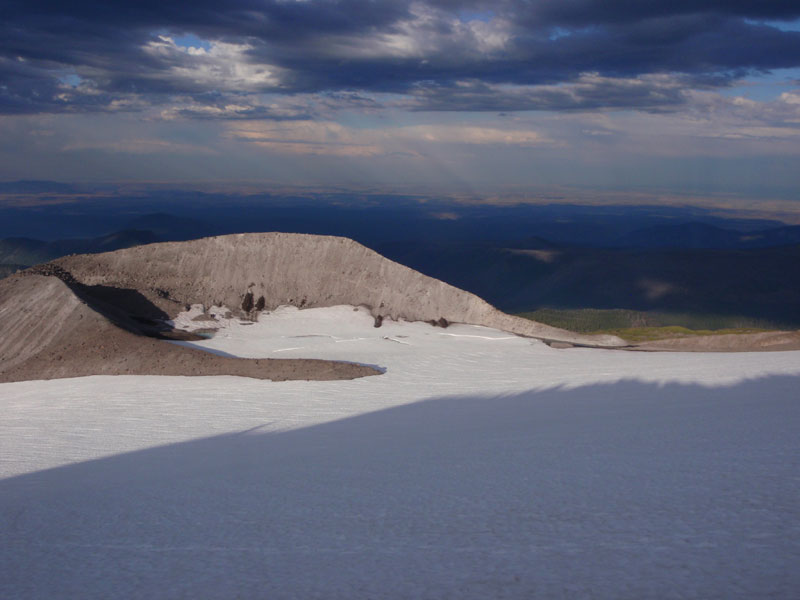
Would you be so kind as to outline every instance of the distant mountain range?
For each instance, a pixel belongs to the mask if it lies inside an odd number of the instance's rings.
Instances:
[[[0,181],[0,193],[25,194],[45,194],[49,193],[53,194],[68,193],[72,193],[76,191],[76,186],[67,183],[45,180],[19,180],[17,181]]]
[[[636,230],[620,238],[617,246],[629,248],[733,249],[738,248],[759,248],[785,245],[800,244],[800,226],[788,226],[771,228],[759,231],[745,232],[727,229],[701,222],[687,222],[689,223],[659,225]]]
[[[183,241],[205,237],[216,234],[212,225],[203,220],[186,217],[181,217],[166,213],[151,213],[134,218],[126,223],[126,227],[131,230],[151,232],[160,241]]]
[[[0,268],[14,266],[15,270],[52,260],[59,257],[71,254],[89,254],[116,250],[159,241],[159,237],[151,231],[130,229],[116,232],[100,237],[88,239],[71,239],[48,242],[27,238],[8,238],[0,240]]]

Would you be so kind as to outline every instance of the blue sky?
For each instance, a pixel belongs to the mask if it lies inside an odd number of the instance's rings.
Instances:
[[[797,3],[706,0],[654,3],[629,0],[428,1],[383,0],[233,0],[229,2],[54,2],[13,0],[0,6],[0,179],[47,179],[89,181],[260,181],[290,185],[432,186],[444,190],[495,190],[569,186],[796,199],[800,150],[800,7]]]

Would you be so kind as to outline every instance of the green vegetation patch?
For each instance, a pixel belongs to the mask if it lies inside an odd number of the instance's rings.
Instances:
[[[664,327],[644,327],[632,328],[610,329],[597,331],[597,333],[606,333],[618,336],[629,342],[641,342],[684,337],[730,334],[739,334],[756,333],[767,331],[766,329],[750,328],[728,328],[716,330],[694,330],[679,326],[666,326]]]
[[[581,333],[612,334],[631,342],[638,342],[681,337],[710,335],[754,333],[786,329],[785,325],[761,319],[724,315],[710,315],[687,313],[667,313],[618,309],[557,309],[544,308],[533,311],[521,313],[516,315],[549,325]]]

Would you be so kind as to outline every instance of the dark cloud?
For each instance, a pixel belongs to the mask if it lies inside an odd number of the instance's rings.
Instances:
[[[525,110],[580,111],[603,109],[634,109],[652,112],[662,112],[672,110],[684,104],[687,86],[682,81],[667,77],[656,77],[636,79],[605,78],[595,75],[587,75],[571,84],[522,88],[512,88],[493,86],[477,81],[461,83],[457,85],[421,84],[413,90],[412,110],[441,111],[521,111]]]
[[[0,9],[0,14],[4,19],[53,31],[66,27],[75,30],[82,28],[87,32],[97,27],[105,29],[140,29],[158,25],[190,29],[230,35],[234,37],[247,36],[263,37],[277,34],[293,37],[331,32],[360,32],[366,27],[386,27],[408,14],[408,3],[400,0],[326,0],[306,1],[284,0],[231,0],[222,4],[217,0],[170,1],[154,0],[123,1],[77,0],[67,3],[57,0],[7,0]]]
[[[550,25],[586,26],[600,24],[621,23],[661,18],[669,18],[685,15],[709,14],[719,16],[755,19],[792,20],[800,17],[800,7],[795,0],[679,0],[657,1],[627,0],[540,0],[536,2],[525,3],[527,8],[520,12],[530,19]]]
[[[69,84],[69,78],[54,70],[45,68],[29,60],[0,58],[0,113],[11,114],[25,114],[69,112],[87,112],[115,110],[123,110],[123,105],[113,106],[115,96],[85,83]],[[129,96],[125,103],[130,104]]]
[[[764,21],[800,19],[800,6],[796,1],[750,2],[739,0],[648,2],[629,0],[560,0],[473,2],[430,0],[427,4],[396,0],[307,0],[249,0],[177,2],[8,1],[0,5],[0,113],[68,112],[127,109],[164,104],[177,94],[214,97],[207,110],[196,107],[176,113],[189,117],[226,118],[224,110],[214,110],[232,102],[241,104],[242,94],[321,92],[388,92],[413,95],[419,108],[442,110],[547,110],[621,107],[656,110],[676,105],[682,98],[679,89],[629,81],[650,74],[668,73],[717,86],[748,73],[800,66],[800,32],[784,31]],[[160,37],[190,35],[218,44],[192,53]],[[497,86],[550,86],[561,83],[579,86],[568,93],[550,88],[509,93]],[[621,80],[586,87],[580,79],[588,73]],[[270,118],[270,112],[249,99],[251,118]]]

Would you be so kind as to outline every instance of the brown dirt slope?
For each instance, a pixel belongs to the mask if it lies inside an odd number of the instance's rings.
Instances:
[[[74,291],[72,287],[57,277],[36,275],[15,275],[0,282],[0,382],[99,375],[235,375],[274,380],[325,380],[348,379],[379,373],[372,367],[331,361],[296,359],[244,359],[225,357],[175,345],[124,328],[90,306],[91,290]]]
[[[779,351],[800,350],[800,332],[775,331],[746,334],[729,334],[675,338],[648,342],[635,345],[634,349],[658,351],[703,352],[735,352],[758,351]]]
[[[287,233],[253,233],[213,237],[190,241],[153,244],[102,254],[63,257],[51,263],[70,272],[78,281],[90,286],[100,285],[136,290],[151,299],[154,293],[172,299],[172,305],[160,304],[164,309],[172,313],[187,303],[217,304],[238,310],[247,291],[251,291],[256,299],[264,295],[266,310],[285,305],[312,307],[348,304],[368,306],[374,315],[412,321],[438,321],[441,317],[448,321],[488,326],[527,336],[593,346],[620,346],[626,343],[614,336],[582,335],[502,313],[478,297],[396,263],[347,238]]]

